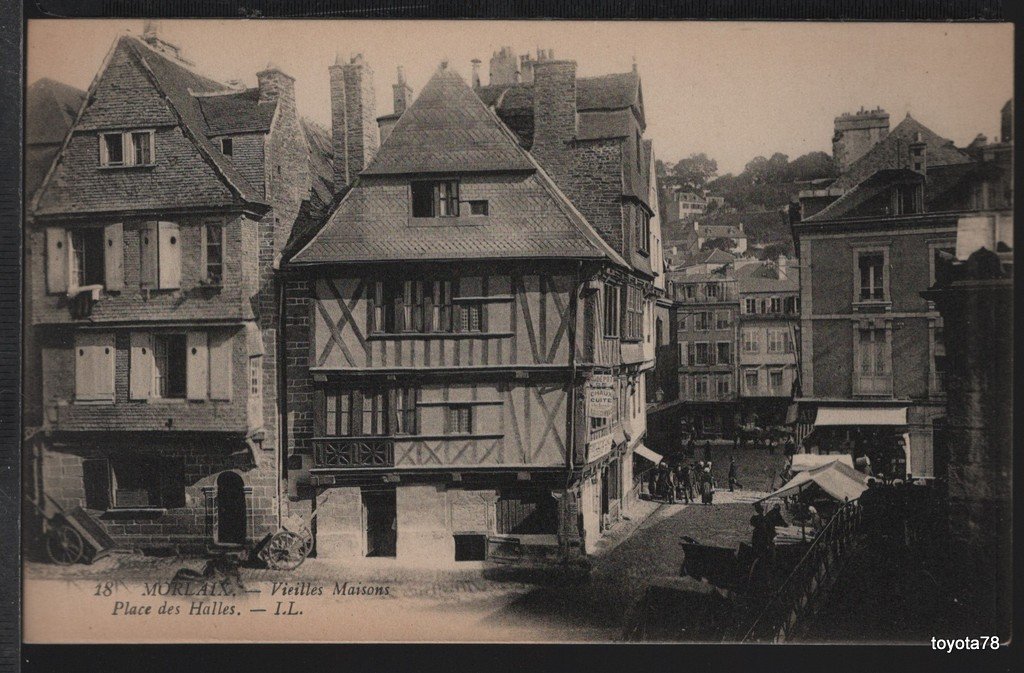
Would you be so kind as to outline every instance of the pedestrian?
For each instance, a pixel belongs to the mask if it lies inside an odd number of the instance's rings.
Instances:
[[[712,449],[710,440],[706,440],[704,447],[704,453],[703,457],[705,462],[710,462],[712,459]]]
[[[695,441],[694,434],[691,430],[688,437],[686,446],[687,456],[691,458],[695,457]]]
[[[682,497],[685,500],[686,504],[690,504],[693,499],[693,491],[690,468],[685,462],[680,465],[680,489]]]
[[[730,493],[734,491],[734,487],[743,488],[742,484],[738,480],[738,469],[733,456],[730,456],[730,461],[728,471],[728,480]]]
[[[677,485],[675,473],[673,469],[666,469],[666,485],[668,504],[675,504],[676,500],[676,489]]]
[[[709,505],[713,504],[713,498],[715,490],[715,482],[710,462],[705,469],[707,485],[706,494],[707,499],[705,503]]]

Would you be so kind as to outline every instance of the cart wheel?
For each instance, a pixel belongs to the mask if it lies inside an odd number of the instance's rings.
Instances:
[[[70,526],[62,525],[54,529],[46,538],[46,549],[49,557],[54,564],[69,565],[79,562],[84,554],[84,542],[80,534]]]
[[[305,540],[294,532],[283,530],[274,534],[266,547],[266,562],[270,568],[278,570],[293,570],[299,567],[304,561],[308,552]]]

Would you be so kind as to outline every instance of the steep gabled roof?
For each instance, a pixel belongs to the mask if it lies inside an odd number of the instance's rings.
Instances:
[[[456,74],[439,71],[406,112],[377,154],[383,165],[393,167],[403,158],[387,156],[398,147],[416,158],[417,173],[489,174],[479,179],[485,183],[489,202],[489,215],[452,218],[410,218],[407,197],[407,167],[385,172],[363,171],[321,229],[287,261],[294,264],[318,264],[413,260],[518,259],[605,259],[627,268],[627,262],[605,242],[530,154],[519,147],[512,132],[482,103]],[[467,119],[496,157],[505,157],[500,163],[490,157],[486,172],[476,164],[452,165],[449,154],[432,152],[437,135],[411,133],[428,119],[438,135]],[[390,144],[406,119],[411,120],[398,144]],[[464,151],[476,156],[480,149],[471,146]]]
[[[258,87],[229,93],[196,97],[207,126],[206,133],[211,136],[250,132],[270,132],[277,105],[276,101],[260,101]]]
[[[223,155],[207,137],[208,129],[199,100],[193,93],[209,93],[228,90],[226,86],[199,74],[153,49],[142,40],[133,36],[124,36],[120,40],[145,67],[150,74],[156,87],[163,93],[182,121],[183,129],[191,138],[205,158],[223,178],[228,186],[243,200],[258,203],[263,203],[263,197],[255,190],[235,167],[229,158]]]
[[[863,156],[852,164],[847,171],[835,180],[830,187],[848,191],[879,170],[905,168],[909,166],[909,145],[917,140],[918,134],[926,146],[926,158],[929,167],[970,162],[970,158],[963,152],[955,147],[953,142],[940,136],[913,118],[908,114],[887,136],[877,143]]]
[[[403,113],[363,174],[370,175],[531,170],[533,166],[521,147],[508,141],[508,137],[500,127],[502,123],[493,116],[457,73],[447,68],[441,68],[434,75],[411,106]]]
[[[86,96],[86,92],[63,83],[47,78],[42,78],[33,83],[26,92],[25,137],[26,144],[61,144],[67,132],[73,123]]]

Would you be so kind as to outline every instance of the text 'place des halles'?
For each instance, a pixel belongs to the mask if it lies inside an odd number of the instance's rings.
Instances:
[[[833,109],[835,134],[814,139],[825,151],[754,158],[736,173],[719,172],[713,138],[687,157],[662,157],[648,130],[657,106],[640,58],[620,71],[597,73],[568,48],[501,47],[465,64],[430,55],[426,79],[378,70],[361,45],[325,46],[315,85],[329,92],[329,127],[302,114],[294,77],[271,61],[235,80],[197,67],[168,34],[171,23],[118,34],[87,88],[41,77],[26,89],[24,443],[28,577],[130,577],[169,580],[178,568],[228,570],[248,582],[320,579],[329,588],[390,577],[389,599],[428,581],[443,595],[448,578],[474,578],[479,624],[533,624],[550,639],[749,642],[923,641],[955,628],[1006,636],[1009,625],[1014,103],[987,112],[1000,135],[957,144],[915,109],[894,116],[871,100],[858,110]],[[378,109],[380,87],[393,91],[391,110]],[[771,125],[765,123],[763,147],[773,148]]]

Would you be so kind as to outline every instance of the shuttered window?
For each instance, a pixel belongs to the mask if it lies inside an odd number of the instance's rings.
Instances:
[[[75,337],[75,400],[81,402],[114,402],[115,386],[115,339],[113,333],[78,332]]]
[[[217,400],[230,400],[232,396],[232,368],[233,332],[225,330],[215,330],[210,333],[209,340],[210,399]]]
[[[144,224],[140,232],[140,283],[142,287],[154,289],[179,289],[181,280],[181,243],[179,226],[172,222],[155,222],[151,221]]]

